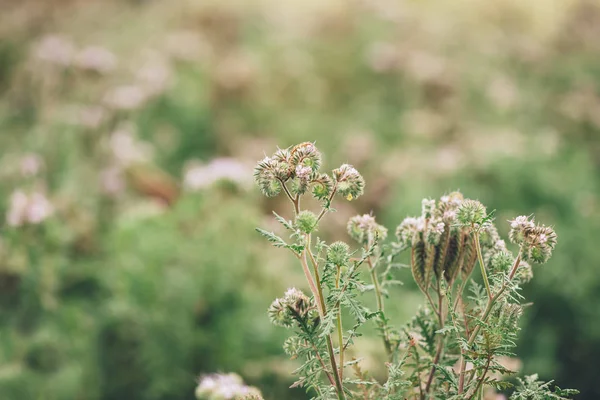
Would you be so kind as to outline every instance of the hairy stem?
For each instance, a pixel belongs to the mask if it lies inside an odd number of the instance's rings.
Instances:
[[[495,304],[507,288],[507,282],[504,282],[502,286],[499,290],[497,294],[491,297],[487,305],[483,315],[481,319],[482,323],[486,322]],[[464,380],[465,374],[466,360],[464,356],[461,356],[461,361],[459,373],[459,395],[464,391]],[[481,328],[481,324],[478,324],[473,330],[469,338],[468,343],[468,347],[471,347],[475,341],[479,332]],[[516,259],[509,275],[509,281],[511,281],[515,274],[520,264],[521,259],[519,254]]]
[[[341,303],[338,303],[337,308],[337,327],[339,346],[339,370],[340,380],[343,380],[344,358],[344,352],[345,350],[343,340],[343,331],[341,309]],[[337,268],[336,285],[336,289],[339,289],[340,280],[341,276],[341,268],[339,265]]]
[[[384,310],[384,305],[383,298],[380,285],[376,274],[375,269],[370,256],[366,258],[367,260],[371,277],[374,287],[377,303],[378,311],[380,314],[381,319],[379,323],[380,329],[382,330],[384,345],[388,359],[391,359],[392,355],[392,348],[391,343],[389,337],[387,323],[385,322],[385,318],[383,314]]]
[[[318,265],[311,251],[311,234],[306,234],[306,248],[305,250],[309,255],[314,270],[317,286],[318,299],[322,313],[321,316],[324,317],[327,315],[327,311],[319,275],[318,270]],[[340,400],[346,399],[337,365],[333,348],[333,343],[330,335],[327,335],[326,342],[328,350],[330,361],[332,368],[338,396]],[[305,263],[306,261],[306,257],[304,257]]]
[[[482,277],[485,284],[487,293],[490,300],[491,302],[492,298],[492,294],[485,267],[483,260],[481,248],[479,235],[479,231],[476,231],[474,237],[475,235],[475,241],[477,254],[481,270]]]
[[[436,369],[436,365],[439,361],[444,347],[445,337],[442,335],[440,335],[438,345],[431,369],[426,383],[425,390],[425,394],[429,393],[432,384]],[[445,314],[443,311],[444,306],[443,301],[444,297],[442,294],[439,278],[437,282],[438,304],[439,311],[438,315],[440,327],[441,330],[444,326],[445,320]]]

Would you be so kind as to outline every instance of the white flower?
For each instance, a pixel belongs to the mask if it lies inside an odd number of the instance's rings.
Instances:
[[[198,164],[188,167],[184,176],[184,187],[189,190],[194,191],[208,187],[221,180],[228,180],[242,185],[246,185],[250,183],[252,178],[251,171],[246,165],[232,158],[216,158],[206,165]]]
[[[54,211],[53,206],[43,193],[35,192],[29,195],[20,190],[17,190],[12,193],[10,200],[10,206],[6,216],[6,221],[9,226],[17,227],[26,224],[38,224],[42,222],[52,215]]]
[[[42,38],[34,47],[33,52],[34,57],[42,61],[65,67],[71,64],[75,50],[74,46],[70,41],[60,36],[54,35],[49,35]]]
[[[113,53],[103,47],[95,46],[90,46],[85,48],[76,55],[74,63],[77,67],[85,70],[97,72],[101,74],[105,74],[114,70],[117,65],[117,58]]]
[[[104,98],[104,103],[108,106],[116,110],[131,111],[138,109],[145,103],[148,98],[148,94],[140,87],[135,85],[123,85],[125,86],[120,86],[113,89],[106,94]]]

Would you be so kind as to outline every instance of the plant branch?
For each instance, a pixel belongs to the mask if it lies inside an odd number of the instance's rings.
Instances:
[[[370,256],[368,256],[367,261],[369,268],[369,270],[374,287],[377,303],[378,311],[380,314],[381,320],[379,324],[383,334],[384,346],[389,360],[392,356],[392,348],[391,343],[389,337],[387,324],[385,320],[384,311],[384,305],[383,298],[381,290],[377,276],[375,271],[375,267],[373,264]]]
[[[479,233],[479,229],[474,232],[477,255],[479,262],[481,270],[481,272],[486,288],[487,293],[490,301],[492,300],[492,294],[485,267],[483,260],[480,242]]]
[[[507,287],[507,281],[505,281],[502,286],[499,290],[497,294],[491,297],[487,305],[481,320],[482,324],[486,322],[490,314],[493,307],[497,301],[505,291]],[[459,389],[458,393],[461,394],[464,389],[464,378],[466,363],[466,359],[461,355],[461,363],[459,373]],[[478,334],[481,328],[481,323],[474,328],[474,329],[469,338],[467,346],[471,347],[475,341]],[[520,264],[521,258],[519,254],[516,259],[510,272],[508,281],[511,281],[515,274]]]

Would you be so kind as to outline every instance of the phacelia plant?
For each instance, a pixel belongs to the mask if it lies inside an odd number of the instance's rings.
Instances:
[[[537,380],[537,376],[526,377],[513,389],[506,376],[514,373],[502,362],[513,354],[523,308],[520,287],[532,277],[530,264],[543,264],[551,257],[558,237],[552,228],[535,223],[532,217],[519,216],[510,222],[510,240],[518,249],[515,257],[500,237],[494,223],[493,213],[478,201],[465,198],[457,191],[436,199],[423,199],[421,216],[405,218],[395,230],[395,240],[384,244],[389,232],[371,215],[359,215],[351,218],[347,225],[348,233],[355,246],[340,241],[329,244],[314,236],[337,195],[347,202],[360,197],[365,187],[364,179],[354,167],[346,163],[328,174],[321,171],[322,156],[313,143],[306,142],[277,152],[259,162],[254,173],[256,182],[265,196],[285,195],[291,204],[294,216],[292,221],[274,213],[276,219],[289,234],[288,240],[262,229],[256,229],[275,246],[289,250],[299,261],[310,292],[292,288],[270,305],[268,314],[273,324],[289,329],[291,334],[283,346],[287,355],[304,363],[294,372],[298,377],[294,386],[304,388],[316,399],[481,399],[491,391],[512,392],[511,399],[567,399],[578,392],[574,390],[563,390]],[[396,260],[401,253],[410,253],[412,275],[426,301],[415,317],[403,326],[395,328],[384,312],[390,286],[395,284],[393,269],[403,266]],[[346,356],[364,324],[375,324],[386,354],[381,362],[387,371],[387,381],[378,381],[364,371],[359,360]],[[316,211],[303,209],[301,200],[309,195],[319,201],[322,209]],[[370,291],[375,298],[376,310],[366,308],[363,300]],[[471,278],[478,264],[483,286]]]

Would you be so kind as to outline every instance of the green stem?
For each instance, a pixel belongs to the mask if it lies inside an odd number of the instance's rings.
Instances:
[[[490,286],[484,264],[482,254],[479,236],[479,231],[475,231],[475,241],[477,254],[480,266],[483,279],[485,284],[489,299],[491,300],[492,299],[492,295]]]
[[[505,281],[502,286],[499,290],[497,294],[491,297],[487,305],[481,320],[482,324],[486,322],[495,304],[507,288],[507,284]],[[459,376],[459,389],[458,393],[461,394],[464,389],[464,379],[466,363],[466,360],[464,356],[461,356],[461,362]],[[474,329],[469,338],[467,347],[471,347],[475,341],[479,332],[481,328],[481,323],[474,328]],[[509,280],[512,280],[520,264],[520,254],[516,259],[514,263],[511,271],[509,275]]]
[[[341,309],[341,303],[338,303],[337,310],[337,326],[339,346],[339,370],[340,380],[344,381],[343,380],[344,358],[344,354],[343,331]],[[339,289],[340,280],[341,276],[341,268],[339,265],[337,268],[336,285],[336,289]]]
[[[317,286],[318,300],[320,305],[321,315],[324,318],[327,314],[326,305],[324,299],[322,288],[318,271],[318,265],[315,260],[311,250],[311,234],[306,234],[306,246],[305,252],[308,252],[314,270]],[[326,342],[328,350],[330,361],[332,367],[338,398],[341,400],[345,400],[346,398],[337,365],[335,357],[331,335],[327,335]]]
[[[392,348],[388,333],[387,323],[385,321],[383,313],[384,311],[384,305],[382,293],[374,267],[370,257],[368,257],[367,260],[371,277],[374,287],[377,303],[378,311],[380,314],[381,320],[379,324],[381,329],[382,329],[384,345],[388,358],[391,359],[392,355]]]

